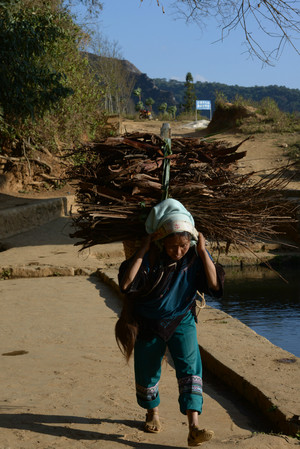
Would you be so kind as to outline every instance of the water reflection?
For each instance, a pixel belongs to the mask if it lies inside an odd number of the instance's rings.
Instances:
[[[265,337],[274,344],[300,357],[300,271],[299,266],[296,268],[280,269],[280,274],[289,282],[285,282],[269,269],[262,267],[252,267],[241,270],[234,268],[226,268],[226,276],[224,296],[222,300],[209,299],[208,304],[225,312],[238,319],[250,327],[259,334]]]

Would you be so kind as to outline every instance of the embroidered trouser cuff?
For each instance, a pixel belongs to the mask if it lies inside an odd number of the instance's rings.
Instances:
[[[179,397],[180,411],[185,415],[187,410],[194,410],[201,414],[203,401],[202,390],[202,367],[200,353],[198,345],[196,328],[193,316],[189,312],[181,322],[168,342],[156,336],[150,341],[138,338],[135,346],[134,359],[137,401],[140,406],[146,409],[151,409],[159,405],[160,401],[158,387],[161,374],[161,363],[167,347],[168,347],[174,362],[179,389]]]

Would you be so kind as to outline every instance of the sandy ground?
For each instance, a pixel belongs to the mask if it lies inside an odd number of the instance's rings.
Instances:
[[[158,435],[145,433],[142,428],[145,412],[136,405],[132,361],[127,366],[115,344],[114,327],[120,307],[120,300],[111,289],[96,278],[92,277],[67,277],[32,279],[18,279],[1,282],[1,318],[0,449],[65,449],[118,448],[165,449],[186,447],[187,429],[186,418],[178,411],[177,394],[178,389],[171,361],[163,363],[160,391],[162,401],[160,408],[163,431]],[[297,440],[284,436],[259,433],[264,430],[259,413],[248,408],[244,402],[235,398],[222,386],[207,379],[205,383],[204,411],[200,419],[201,426],[215,430],[215,438],[204,446],[213,449],[221,448],[266,449],[285,449],[298,444]],[[19,355],[11,356],[3,355],[19,350]]]
[[[162,402],[160,407],[163,432],[157,435],[144,433],[142,428],[145,412],[136,405],[132,361],[127,366],[115,344],[114,327],[120,308],[120,300],[108,286],[93,276],[69,277],[58,277],[30,279],[14,279],[0,282],[0,302],[1,306],[0,331],[0,449],[66,449],[119,448],[166,449],[187,447],[187,426],[185,417],[179,413],[177,399],[177,385],[171,361],[164,363],[160,388]],[[205,383],[204,410],[200,422],[203,427],[212,428],[215,432],[215,439],[203,446],[212,449],[226,448],[249,449],[284,449],[300,445],[296,439],[267,433],[259,413],[234,396],[222,386],[207,378]],[[285,160],[282,148],[268,138],[264,143],[260,140],[246,142],[241,149],[247,149],[247,157],[243,161],[245,170],[279,165]],[[39,241],[37,232],[36,243],[18,243],[27,252],[34,246],[42,248],[42,253],[34,253],[28,265],[36,263],[41,264],[47,256],[47,247],[54,257],[67,257],[61,242],[55,252],[49,242]],[[126,131],[151,131],[159,134],[161,123],[153,122],[137,123],[129,122],[121,124]],[[54,192],[32,193],[32,199],[69,194],[68,185],[66,191]],[[195,135],[194,130],[172,125],[172,135]],[[230,135],[227,140],[234,143],[242,140],[245,136]],[[11,195],[12,203],[16,196],[29,198],[28,193]],[[262,146],[268,154],[267,161],[262,154]],[[4,355],[16,351],[15,355]],[[71,257],[69,264],[74,264]]]
[[[257,134],[243,144],[238,151],[247,151],[246,156],[237,163],[241,172],[248,173],[252,171],[270,170],[287,165],[289,161],[286,150],[287,145],[296,139],[296,135],[286,134],[272,134],[265,133],[261,134]],[[152,132],[159,135],[163,122],[157,120],[149,121],[139,121],[123,120],[120,126],[121,133],[126,132]],[[171,137],[205,137],[206,130],[196,130],[194,122],[170,122]],[[215,134],[211,138],[224,141],[234,145],[241,142],[250,136],[235,132]],[[298,172],[298,177],[289,183],[289,188],[299,190],[299,184],[300,177]],[[295,171],[290,171],[289,175],[295,174]]]

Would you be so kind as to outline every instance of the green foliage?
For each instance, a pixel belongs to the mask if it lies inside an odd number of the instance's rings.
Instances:
[[[4,117],[13,117],[17,120],[23,120],[29,117],[40,117],[59,101],[73,93],[72,87],[66,85],[66,76],[62,66],[57,63],[61,56],[62,47],[56,44],[60,41],[68,41],[73,38],[70,29],[70,18],[62,11],[53,11],[51,7],[45,5],[42,10],[38,10],[34,7],[22,8],[21,1],[13,1],[0,9],[0,39],[1,43],[0,52],[1,59],[0,76],[1,89],[0,94],[0,103],[3,107]]]
[[[6,280],[11,278],[12,276],[12,270],[11,268],[7,268],[6,270],[4,267],[0,273],[0,280]]]
[[[195,110],[196,95],[195,91],[195,87],[193,83],[193,79],[192,75],[189,71],[186,76],[186,81],[184,85],[185,89],[183,103],[183,107],[185,111],[189,113]]]
[[[296,117],[292,114],[286,113],[280,110],[277,104],[273,99],[267,97],[258,102],[248,102],[243,99],[243,103],[232,103],[237,107],[242,104],[246,108],[251,108],[253,112],[252,117],[246,120],[243,120],[239,123],[241,131],[247,133],[272,132],[279,133],[291,133],[300,131],[300,119]]]
[[[248,100],[239,95],[237,95],[233,102],[228,102],[225,95],[217,93],[216,97],[215,110],[211,127],[222,129],[238,127],[239,131],[249,134],[270,132],[274,133],[291,133],[300,131],[300,119],[291,114],[281,111],[275,101],[270,98],[264,98],[259,102]]]
[[[166,102],[163,102],[163,104],[162,102],[158,108],[158,110],[164,114],[167,110],[168,106]]]
[[[142,101],[139,101],[136,105],[135,107],[136,111],[140,111],[144,109],[144,105]]]
[[[274,120],[277,120],[281,118],[282,114],[277,104],[274,99],[267,97],[263,99],[262,99],[259,105],[258,106],[257,112]]]
[[[182,111],[184,112],[180,112],[177,116],[177,119],[181,121],[184,121],[188,122],[196,120],[195,119],[195,113],[194,111],[188,112]],[[198,118],[199,119],[200,119],[199,115]]]
[[[66,10],[41,2],[41,7],[35,0],[33,6],[24,7],[24,1],[16,1],[0,6],[0,17],[1,23],[0,38],[5,39],[6,45],[0,47],[0,56],[5,62],[0,70],[0,82],[6,89],[1,89],[0,96],[3,112],[0,118],[1,143],[3,147],[17,147],[19,142],[30,140],[31,145],[43,146],[53,151],[69,148],[83,139],[93,138],[103,126],[99,106],[103,92],[91,71],[88,61],[78,49],[85,38],[85,36]]]
[[[226,103],[228,103],[228,100],[225,94],[222,92],[217,91],[215,94],[215,108],[220,107],[225,107]]]
[[[171,106],[168,108],[168,112],[172,118],[173,119],[175,119],[176,115],[177,107],[175,106]]]
[[[296,142],[292,143],[289,145],[287,150],[286,153],[290,159],[291,159],[300,163],[300,142],[299,138]]]
[[[216,99],[222,97],[229,102],[233,102],[238,96],[248,101],[255,102],[259,102],[264,98],[268,97],[273,99],[277,104],[281,111],[292,113],[300,113],[300,89],[290,89],[286,87],[273,85],[267,86],[262,86],[246,87],[235,85],[232,86],[220,83],[202,82],[197,81],[194,85],[197,99],[202,100],[211,100],[213,105],[216,103]],[[159,89],[169,92],[175,97],[177,106],[184,103],[185,83],[181,81],[160,78],[152,80]],[[159,103],[159,100],[155,100]]]
[[[152,107],[155,102],[153,98],[151,97],[150,97],[146,99],[145,102],[146,105],[149,106],[150,111],[152,111]]]
[[[133,92],[133,94],[139,98],[139,101],[141,101],[141,99],[142,89],[140,87],[136,88]]]

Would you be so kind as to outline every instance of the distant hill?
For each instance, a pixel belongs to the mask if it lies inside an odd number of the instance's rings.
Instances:
[[[214,106],[216,97],[218,93],[223,94],[230,103],[238,96],[240,96],[247,100],[258,102],[267,97],[274,99],[282,111],[300,114],[300,89],[290,89],[283,86],[272,85],[268,86],[264,86],[244,87],[236,85],[233,86],[220,83],[210,82],[195,82],[195,88],[197,99],[202,100],[211,100],[213,108]],[[153,111],[158,112],[159,105],[166,102],[168,106],[176,105],[179,112],[183,102],[184,92],[184,81],[168,80],[164,78],[159,78],[151,79],[130,62],[126,60],[121,60],[123,67],[134,79],[134,86],[133,90],[140,87],[142,91],[142,100],[143,102],[150,97],[154,99]],[[85,53],[88,57],[92,66],[99,60],[104,58],[90,53]],[[132,93],[131,98],[132,108],[134,111],[134,105],[138,101],[136,96]]]
[[[292,113],[295,112],[300,113],[300,90],[287,88],[283,86],[272,85],[268,86],[264,86],[244,87],[236,85],[232,86],[220,83],[202,82],[195,82],[195,88],[197,99],[202,100],[211,100],[213,106],[214,105],[217,93],[222,93],[230,103],[238,96],[242,97],[247,100],[258,102],[264,98],[269,97],[276,101],[279,108],[283,111]],[[179,108],[183,102],[184,90],[184,83],[176,80],[168,80],[160,78],[157,78],[152,80],[157,87],[164,90],[168,90],[175,98],[176,104]]]
[[[177,103],[172,91],[168,87],[166,88],[156,85],[155,81],[150,78],[144,73],[140,72],[133,64],[126,60],[122,60],[123,66],[133,74],[135,78],[135,82],[134,89],[140,87],[142,91],[142,100],[144,103],[146,99],[150,97],[155,101],[153,108],[154,111],[158,112],[158,107],[164,102],[168,104],[168,106],[176,105]],[[131,99],[137,104],[137,97],[132,94]]]

